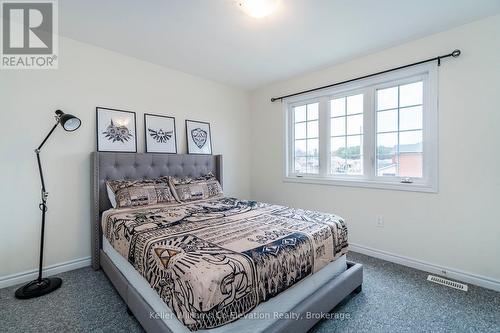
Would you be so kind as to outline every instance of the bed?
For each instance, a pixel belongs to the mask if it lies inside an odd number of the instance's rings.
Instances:
[[[108,180],[153,178],[166,176],[183,177],[198,177],[212,172],[223,186],[222,155],[182,155],[94,152],[92,160],[93,182],[92,247],[92,264],[94,269],[102,269],[139,322],[147,332],[264,332],[307,331],[349,294],[361,291],[362,279],[362,265],[346,261],[347,233],[342,218],[332,215],[233,198],[219,197],[187,203],[117,209],[111,209],[105,184]],[[161,276],[167,264],[171,272],[178,270],[175,276]],[[183,284],[169,284],[165,281],[177,281],[182,278]]]

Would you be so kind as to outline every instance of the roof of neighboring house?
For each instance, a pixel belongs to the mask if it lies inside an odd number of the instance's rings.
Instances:
[[[423,145],[421,141],[420,143],[412,144],[404,144],[399,146],[399,152],[402,153],[407,153],[422,152],[423,150]],[[397,146],[394,146],[391,153],[397,153]]]

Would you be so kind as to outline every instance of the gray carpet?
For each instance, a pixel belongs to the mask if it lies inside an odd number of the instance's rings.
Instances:
[[[464,292],[425,281],[427,273],[355,253],[349,253],[348,259],[364,264],[364,280],[363,291],[337,307],[331,312],[337,314],[337,320],[323,320],[313,328],[311,332],[481,332],[500,332],[500,293],[469,285],[469,292]],[[0,332],[143,332],[137,321],[126,313],[124,303],[101,271],[96,272],[89,268],[84,268],[59,275],[64,281],[61,289],[37,299],[25,300],[16,300],[13,295],[16,287],[0,289]]]

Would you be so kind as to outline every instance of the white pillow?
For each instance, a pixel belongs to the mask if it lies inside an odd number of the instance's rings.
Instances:
[[[116,208],[117,205],[116,198],[115,194],[111,187],[110,188],[109,184],[106,184],[107,191],[108,197],[109,200],[113,208]]]

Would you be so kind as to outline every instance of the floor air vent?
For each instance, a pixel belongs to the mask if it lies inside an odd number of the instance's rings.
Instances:
[[[429,275],[428,274],[427,280],[435,283],[447,286],[452,288],[457,289],[464,291],[468,291],[468,286],[465,284],[460,283],[446,279],[437,276]]]

